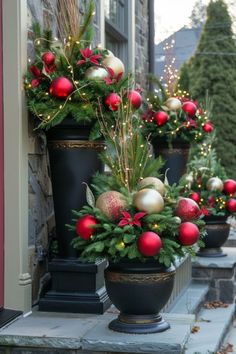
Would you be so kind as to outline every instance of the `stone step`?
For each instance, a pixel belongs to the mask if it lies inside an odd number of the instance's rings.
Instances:
[[[234,317],[235,311],[235,304],[230,304],[227,308],[205,309],[201,310],[198,316],[198,320],[193,325],[199,327],[199,331],[191,334],[188,340],[186,347],[186,354],[204,354],[215,353],[219,349],[232,322]]]
[[[234,228],[235,229],[231,229],[229,236],[227,240],[224,245],[226,247],[236,247],[236,229]]]
[[[193,280],[174,303],[171,306],[167,311],[174,314],[194,314],[196,315],[200,309],[202,304],[206,299],[209,289],[209,285],[196,281]]]
[[[210,290],[208,296],[208,300],[219,300],[228,303],[233,303],[234,299],[234,287],[236,276],[236,248],[232,247],[223,247],[223,252],[227,255],[223,257],[197,257],[193,260],[192,265],[192,273],[193,279],[197,280],[201,282],[210,284]]]
[[[225,348],[228,344],[232,345],[232,350],[234,350],[230,353],[235,354],[236,354],[236,321],[234,321],[234,322],[225,338],[223,345]]]

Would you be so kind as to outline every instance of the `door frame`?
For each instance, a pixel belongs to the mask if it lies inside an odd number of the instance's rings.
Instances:
[[[2,0],[0,0],[0,311],[4,305],[4,171],[3,148],[3,93],[3,82],[2,78],[3,74],[2,49],[3,45],[2,40]]]

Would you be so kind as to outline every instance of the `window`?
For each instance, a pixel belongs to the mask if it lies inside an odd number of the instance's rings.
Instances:
[[[129,62],[128,54],[129,30],[128,26],[129,6],[128,1],[122,0],[104,0],[105,18],[105,47],[113,52],[113,54],[121,59],[128,69],[128,60]]]

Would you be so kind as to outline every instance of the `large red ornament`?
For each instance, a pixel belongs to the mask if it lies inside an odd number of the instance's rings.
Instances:
[[[205,123],[202,125],[203,132],[204,131],[207,133],[211,133],[213,131],[213,127],[211,122],[209,121]]]
[[[85,240],[89,240],[89,239],[94,232],[96,230],[91,226],[97,225],[97,220],[91,215],[85,215],[76,221],[76,233],[77,235]]]
[[[178,202],[175,211],[175,215],[181,218],[182,221],[190,221],[190,220],[198,218],[200,215],[201,214],[200,209],[197,203],[193,200],[189,198],[181,198]]]
[[[189,198],[193,200],[197,203],[199,203],[200,199],[200,195],[196,192],[193,192],[189,194]]]
[[[132,106],[137,109],[141,106],[142,102],[142,97],[139,92],[136,91],[136,90],[132,90],[128,92],[127,97],[131,105]]]
[[[101,210],[102,213],[110,220],[114,221],[118,220],[122,217],[122,213],[125,209],[126,205],[126,202],[123,195],[120,193],[116,191],[109,191],[102,193],[98,198],[96,202],[96,207]]]
[[[227,210],[231,213],[232,213],[236,212],[236,199],[231,198],[226,202],[225,206]]]
[[[137,246],[140,253],[144,256],[149,257],[154,256],[159,253],[162,246],[162,243],[160,238],[159,235],[153,232],[149,231],[145,232],[143,232],[139,237],[137,242]]]
[[[64,99],[62,98],[67,98],[69,94],[73,91],[73,85],[71,82],[71,81],[64,77],[58,77],[54,79],[53,79],[50,86],[49,91],[51,95],[57,98]]]
[[[196,105],[192,102],[190,101],[186,101],[188,102],[184,102],[182,106],[182,110],[190,117],[193,117],[196,113],[197,109]]]
[[[104,104],[112,111],[114,111],[118,110],[118,107],[121,102],[121,99],[119,95],[115,93],[111,93],[107,95],[104,100]]]
[[[164,125],[168,120],[168,118],[169,118],[167,113],[163,111],[159,111],[155,113],[154,113],[153,117],[157,125],[160,126]]]
[[[55,60],[55,55],[51,52],[45,52],[42,56],[42,61],[48,66],[50,66],[54,64]]]
[[[223,192],[228,195],[233,195],[236,191],[236,181],[232,179],[228,179],[224,181],[224,183]]]
[[[194,224],[190,222],[185,222],[181,224],[180,223],[178,230],[178,240],[180,244],[186,246],[190,246],[197,242],[197,241],[199,238],[199,231],[198,227]]]

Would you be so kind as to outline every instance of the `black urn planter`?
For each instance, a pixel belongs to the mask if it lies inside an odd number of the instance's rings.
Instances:
[[[164,174],[167,169],[169,169],[167,175],[168,181],[170,185],[174,184],[179,182],[180,178],[186,173],[186,167],[188,159],[189,154],[190,144],[186,142],[179,140],[174,140],[170,147],[167,141],[157,138],[152,140],[154,154],[156,158],[161,156],[165,162],[161,172]]]
[[[86,187],[83,182],[89,184],[92,176],[97,171],[102,172],[104,167],[97,154],[102,151],[104,147],[104,141],[89,141],[90,125],[78,125],[74,120],[67,118],[60,124],[52,128],[46,132],[49,155],[56,227],[56,236],[58,244],[58,256],[49,262],[48,270],[51,274],[51,279],[50,290],[43,293],[39,303],[39,310],[46,311],[76,312],[89,313],[102,313],[111,305],[105,289],[103,272],[107,264],[105,260],[86,264],[80,261],[78,253],[70,244],[75,235],[69,231],[65,224],[71,224],[72,212],[73,209],[78,210],[86,203]]]
[[[166,268],[161,266],[156,262],[143,263],[139,262],[124,261],[119,263],[110,263],[108,268],[105,271],[105,283],[108,294],[112,302],[120,312],[119,316],[109,324],[109,328],[115,331],[129,333],[137,333],[137,334],[162,332],[170,328],[170,325],[160,316],[159,312],[166,304],[173,290],[175,271],[174,267]]]
[[[204,257],[222,257],[227,255],[228,254],[224,253],[221,247],[226,241],[229,235],[230,227],[230,225],[226,223],[227,217],[228,216],[210,216],[212,217],[207,217],[205,218],[206,226],[206,231],[207,233],[204,239],[205,246],[204,248],[200,248],[198,252],[197,251],[197,256]]]

